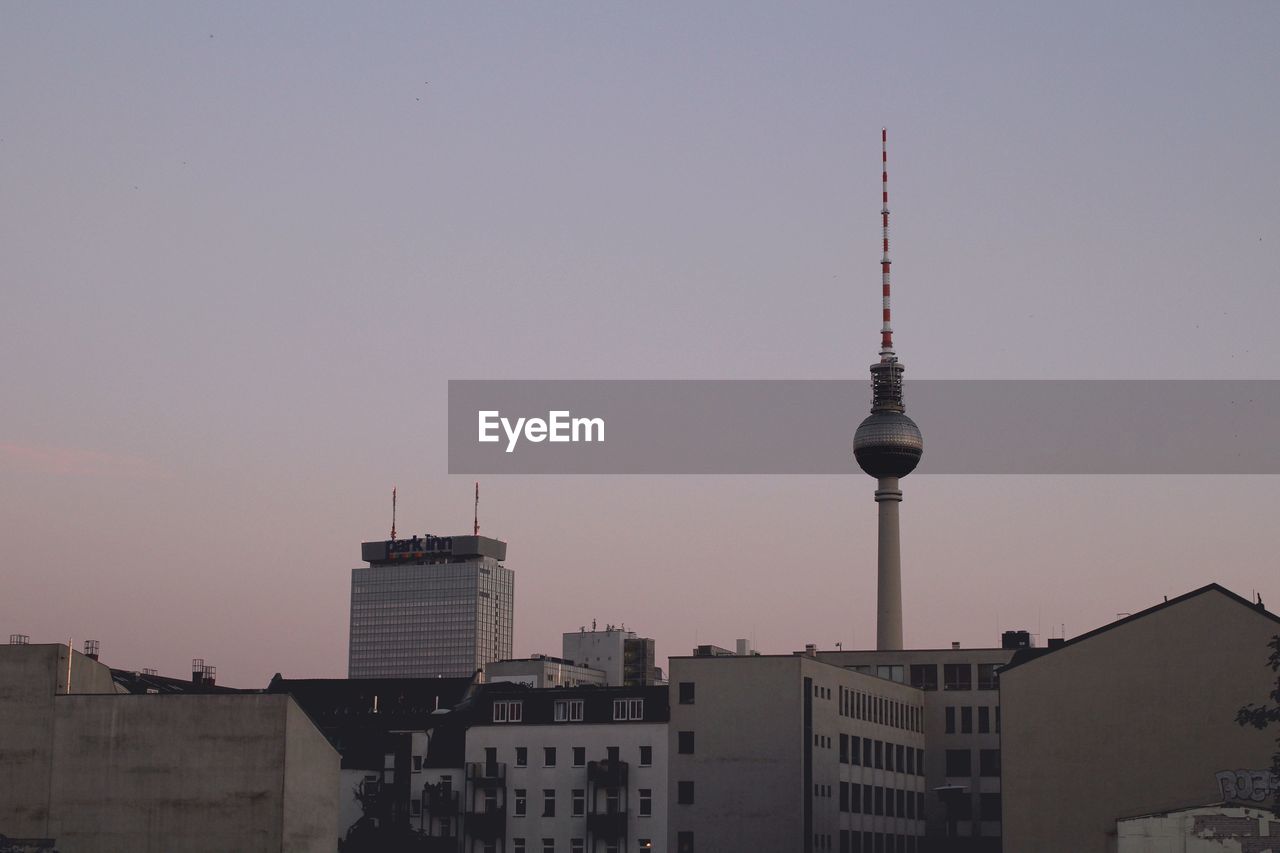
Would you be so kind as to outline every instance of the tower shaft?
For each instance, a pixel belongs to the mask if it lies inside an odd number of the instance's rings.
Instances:
[[[878,566],[877,589],[877,651],[901,650],[903,646],[901,574],[899,516],[899,506],[902,500],[898,477],[880,477],[875,495],[878,508]]]

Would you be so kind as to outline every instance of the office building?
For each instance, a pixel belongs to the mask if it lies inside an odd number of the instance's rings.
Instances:
[[[362,558],[369,566],[352,570],[349,660],[350,678],[393,677],[469,678],[490,662],[512,657],[514,573],[504,565],[507,543],[480,536],[425,536],[362,543]]]
[[[578,632],[563,633],[562,641],[562,657],[579,665],[605,671],[606,683],[611,686],[653,686],[657,681],[657,670],[655,666],[655,645],[653,639],[640,637],[633,631],[627,631],[624,627],[609,625],[603,630],[596,630],[594,623],[591,630],[582,627]]]
[[[941,844],[943,839],[966,839],[964,849],[984,853],[998,853],[1002,837],[1000,732],[1002,723],[998,674],[1019,648],[1029,647],[1031,639],[1026,631],[1009,631],[1002,636],[1002,648],[947,649],[816,651],[817,658],[828,663],[916,688],[922,693],[924,709],[924,735],[929,747],[924,768],[926,787],[925,807],[926,833],[931,841]]]
[[[749,655],[682,656],[670,660],[669,799],[667,849],[679,853],[731,850],[812,851],[856,851],[860,853],[916,853],[923,850],[926,751],[923,692],[911,686],[846,669],[808,655]]]
[[[522,685],[536,689],[558,687],[573,687],[590,685],[605,686],[607,682],[606,673],[601,670],[578,665],[571,660],[536,654],[527,659],[506,660],[489,663],[485,667],[485,681],[491,683],[502,682]]]

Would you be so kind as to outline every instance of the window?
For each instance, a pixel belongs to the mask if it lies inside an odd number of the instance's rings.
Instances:
[[[584,767],[586,763],[586,751],[585,747],[572,747],[572,766],[577,767]]]
[[[874,744],[874,768],[879,769],[883,769],[883,742],[877,740],[873,742]]]
[[[971,775],[971,754],[969,750],[947,749],[945,753],[945,776],[950,777],[966,777]]]
[[[526,767],[528,763],[528,747],[515,747],[515,767]]]
[[[839,810],[842,812],[849,812],[849,783],[843,780],[839,782]]]
[[[874,815],[884,815],[884,788],[876,785],[873,789]]]
[[[410,813],[414,816],[420,815],[422,802],[418,797],[410,801]]]
[[[695,844],[694,833],[691,831],[679,831],[677,834],[677,849],[676,853],[695,853]]]
[[[913,775],[915,774],[915,752],[914,748],[906,748],[905,752],[906,766],[906,773]]]
[[[966,734],[971,734],[973,727],[973,718],[972,707],[968,706],[961,707],[961,733]]]
[[[553,718],[555,722],[563,722],[568,720],[568,700],[555,700],[553,708]]]
[[[652,816],[652,789],[644,788],[640,788],[638,792],[639,816],[644,817]]]
[[[948,816],[957,820],[970,820],[972,817],[972,799],[968,796],[964,796],[952,802],[948,806]]]
[[[984,821],[1001,821],[1001,793],[981,793],[979,797],[980,819]]]
[[[861,738],[858,736],[850,736],[850,757],[852,765],[861,765]]]
[[[627,719],[627,706],[628,700],[623,699],[619,699],[613,701],[613,717],[614,721]]]
[[[998,672],[999,664],[978,664],[978,690],[993,690],[998,689]]]
[[[885,747],[885,769],[891,771],[895,769],[894,759],[895,755],[894,750],[894,745],[886,742]]]
[[[878,677],[901,683],[904,681],[904,667],[901,665],[878,665],[876,673]]]
[[[981,705],[978,709],[978,733],[989,733],[990,729],[990,708]]]
[[[845,733],[839,733],[839,762],[843,764],[848,763],[849,759],[848,757],[849,753],[848,747],[849,745],[848,735]]]
[[[497,853],[496,841],[486,841],[483,845],[482,849],[484,853]]]
[[[868,767],[872,767],[872,740],[869,738],[862,738],[863,748],[863,766]]]
[[[628,719],[633,720],[644,720],[644,699],[630,699],[628,702]]]
[[[513,849],[512,853],[526,853],[525,839],[522,837],[512,839]]]
[[[422,768],[422,756],[414,755],[412,758],[412,772],[421,772]]]
[[[585,815],[586,807],[586,794],[585,789],[572,789],[572,816],[580,817]]]
[[[543,838],[542,843],[543,853],[555,853],[555,843],[554,838]]]
[[[514,816],[519,817],[524,817],[527,813],[527,789],[514,789]]]
[[[694,731],[678,731],[678,754],[694,754]]]
[[[971,664],[966,663],[962,664],[944,664],[944,690],[972,690],[972,668]]]
[[[678,682],[678,700],[679,704],[695,704],[695,686],[694,682]],[[687,833],[690,837],[690,844],[692,844],[692,833]]]
[[[640,757],[639,764],[643,767],[652,765],[652,747],[647,745],[641,745],[639,748],[639,753]]]
[[[898,789],[894,791],[895,806],[896,814],[900,817],[905,815],[905,808],[904,803],[906,796],[906,791]]]
[[[850,793],[849,810],[853,813],[861,813],[862,807],[861,799],[862,795],[861,790],[862,786],[858,783],[852,783],[850,787]]]
[[[584,718],[583,714],[584,704],[583,700],[569,700],[569,721],[582,722]]]
[[[585,840],[580,838],[574,838],[570,840],[570,853],[585,853]]]
[[[501,700],[494,702],[492,720],[494,722],[522,722],[522,702],[519,700]]]
[[[865,783],[862,787],[862,813],[868,815],[873,814],[873,786]]]
[[[694,804],[694,782],[683,780],[678,782],[678,792],[677,803],[683,805]]]
[[[896,760],[895,765],[898,772],[904,772],[904,757],[905,747],[902,745],[895,745],[895,752]]]
[[[555,801],[556,793],[554,789],[544,789],[543,793],[544,797],[544,805],[542,817],[555,817]]]
[[[640,838],[638,841],[638,850],[643,851],[647,851],[652,850],[652,840],[647,838]]]
[[[923,690],[937,690],[938,683],[937,678],[937,664],[912,664],[910,668],[910,680],[911,686]]]
[[[922,748],[916,748],[916,754],[917,758],[916,763],[916,774],[920,776],[925,776],[924,749]]]
[[[556,767],[556,747],[544,747],[544,767]]]
[[[999,777],[1001,773],[1000,751],[996,749],[983,749],[979,751],[979,774],[984,777]]]
[[[945,734],[956,734],[956,708],[953,706],[945,706]]]

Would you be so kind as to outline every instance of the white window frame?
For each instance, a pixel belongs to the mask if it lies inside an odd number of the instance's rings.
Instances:
[[[638,817],[652,817],[652,789],[646,789],[642,788],[638,790]]]
[[[492,722],[497,723],[502,723],[507,722],[507,703],[503,701],[498,701],[493,704]]]
[[[644,699],[628,699],[628,719],[633,720],[643,720],[644,716]]]
[[[613,703],[613,718],[615,721],[627,719],[627,699],[615,699]]]
[[[569,717],[568,710],[568,702],[565,700],[556,700],[554,703],[554,711],[553,718],[555,722],[563,722],[568,721]]]
[[[584,718],[584,701],[580,699],[575,700],[569,700],[569,720],[575,722],[581,722]]]

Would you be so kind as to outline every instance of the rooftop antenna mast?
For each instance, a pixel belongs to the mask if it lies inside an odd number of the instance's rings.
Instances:
[[[882,309],[883,313],[881,349],[880,354],[882,361],[893,361],[895,356],[893,348],[890,303],[890,273],[891,261],[889,255],[889,218],[887,168],[887,128],[882,127],[882,227],[883,231],[882,278]]]
[[[392,499],[392,507],[393,511],[392,516],[392,522],[390,534],[390,539],[395,542],[396,538],[396,514],[397,490],[395,486],[393,486]]]
[[[480,528],[478,521],[479,491],[479,486],[478,481],[475,484],[474,515],[473,535],[478,536]]]

